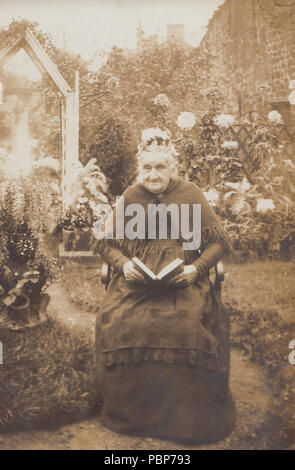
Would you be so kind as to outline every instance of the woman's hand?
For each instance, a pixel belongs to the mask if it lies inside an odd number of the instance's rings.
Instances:
[[[192,284],[196,280],[198,273],[198,272],[197,268],[193,265],[185,265],[182,273],[179,274],[174,277],[168,282],[167,281],[167,285],[172,287],[173,286],[179,288],[187,287]]]
[[[132,261],[127,261],[123,266],[123,270],[125,278],[128,281],[133,281],[137,282],[146,283],[145,277],[136,269]]]

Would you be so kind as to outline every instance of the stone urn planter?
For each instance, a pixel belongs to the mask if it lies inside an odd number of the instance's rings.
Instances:
[[[28,324],[30,321],[30,314],[31,310],[30,305],[30,300],[27,295],[23,295],[19,297],[18,297],[16,301],[9,307],[9,311],[10,317],[24,324]]]
[[[13,323],[8,328],[17,329],[22,329],[26,327],[33,327],[38,325],[48,320],[47,309],[50,300],[50,296],[46,293],[41,293],[39,300],[34,303],[33,304],[27,295],[23,295],[19,297],[15,303],[9,306],[8,310],[8,314],[9,318]]]
[[[71,230],[63,229],[62,234],[62,239],[65,251],[67,252],[78,251],[83,252],[87,251],[91,251],[91,247],[92,231],[91,229],[85,230],[77,230],[79,229]]]

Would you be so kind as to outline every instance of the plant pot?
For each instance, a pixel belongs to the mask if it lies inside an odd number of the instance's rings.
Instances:
[[[16,302],[14,304],[10,305],[9,310],[11,317],[18,322],[20,322],[24,324],[29,324],[30,322],[31,307],[30,306],[30,300],[27,295],[22,295],[22,296],[18,298]]]
[[[22,302],[19,306],[14,304],[9,307],[9,312],[11,319],[12,319],[19,324],[28,327],[33,327],[38,325],[48,320],[47,307],[50,300],[50,296],[46,293],[41,293],[40,298],[36,303],[32,303],[26,295],[21,296]]]
[[[91,251],[90,247],[92,235],[92,229],[86,230],[69,230],[63,229],[62,233],[63,237],[64,251]]]

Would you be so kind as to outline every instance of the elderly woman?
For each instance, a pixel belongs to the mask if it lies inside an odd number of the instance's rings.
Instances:
[[[167,135],[163,134],[153,137],[143,143],[138,154],[138,182],[127,189],[118,203],[112,215],[113,238],[97,237],[95,251],[113,267],[113,275],[99,309],[96,331],[96,353],[97,383],[103,399],[100,417],[102,424],[118,432],[131,434],[155,436],[172,440],[195,441],[212,441],[220,439],[230,432],[234,424],[234,406],[228,386],[229,370],[229,318],[227,312],[212,289],[208,271],[225,253],[229,247],[228,238],[201,191],[195,184],[184,181],[177,176],[173,147]],[[195,249],[184,249],[183,238],[176,239],[171,236],[171,228],[166,238],[157,233],[156,238],[148,239],[147,215],[150,205],[162,203],[167,207],[171,204],[201,205],[201,245]],[[146,237],[115,237],[116,214],[123,200],[125,208],[134,203],[144,208],[145,220],[141,220],[146,232]],[[163,284],[147,282],[132,260],[135,255],[156,274],[171,261],[180,258],[184,260],[182,271]]]

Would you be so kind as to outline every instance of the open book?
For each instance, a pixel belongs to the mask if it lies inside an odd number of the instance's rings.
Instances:
[[[183,268],[184,260],[177,258],[164,267],[157,275],[151,270],[140,260],[136,257],[133,257],[132,260],[136,267],[145,277],[149,281],[157,282],[159,281],[164,282],[169,280],[176,275],[182,272]]]

